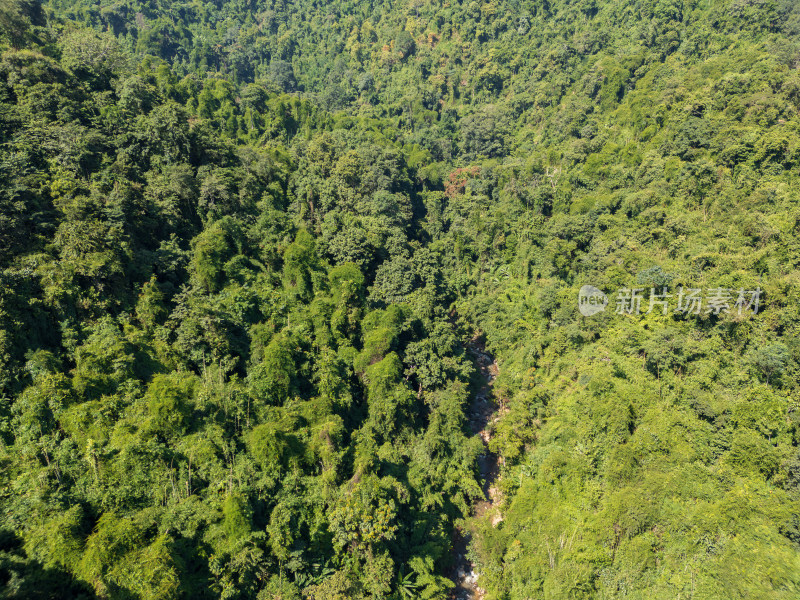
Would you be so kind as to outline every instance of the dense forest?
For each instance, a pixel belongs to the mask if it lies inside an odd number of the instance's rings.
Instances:
[[[792,0],[371,0],[213,0],[0,0],[0,599],[68,599],[446,600],[454,594],[454,538],[467,536],[478,596],[487,600],[568,599],[797,599],[800,593],[800,4]],[[477,344],[498,359],[487,445],[469,426],[470,401],[483,382],[469,345]],[[608,294],[607,310],[585,317],[579,310],[579,290],[588,284]],[[495,502],[480,514],[487,452],[500,464]],[[687,289],[703,292],[698,310],[675,310]],[[644,299],[633,311],[631,289]]]

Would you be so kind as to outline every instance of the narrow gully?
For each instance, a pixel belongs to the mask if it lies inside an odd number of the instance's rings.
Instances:
[[[496,417],[499,408],[495,401],[492,387],[498,372],[498,366],[494,357],[486,351],[484,343],[480,336],[476,336],[468,343],[467,348],[480,377],[479,388],[473,392],[468,412],[469,424],[472,434],[480,436],[484,446],[484,453],[479,457],[478,465],[482,481],[483,499],[476,502],[473,508],[473,516],[479,517],[496,507],[499,500],[499,494],[495,484],[499,475],[499,457],[487,448],[490,437],[489,426]],[[451,600],[481,600],[484,596],[484,591],[477,586],[478,574],[466,554],[470,540],[469,532],[458,528],[454,531],[453,544],[454,563],[451,578],[456,585],[451,594]],[[499,513],[495,518],[499,523]]]

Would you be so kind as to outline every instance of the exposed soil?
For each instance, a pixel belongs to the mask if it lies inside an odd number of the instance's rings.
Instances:
[[[473,361],[480,377],[478,388],[474,391],[468,412],[469,423],[472,433],[480,436],[484,445],[484,452],[479,458],[478,464],[481,478],[484,498],[476,503],[473,508],[473,515],[480,517],[493,510],[492,522],[496,525],[502,518],[498,509],[499,499],[499,492],[495,484],[499,474],[499,457],[488,450],[488,443],[490,438],[489,427],[490,423],[497,418],[498,406],[495,401],[492,386],[498,372],[498,366],[494,357],[487,353],[482,338],[476,337],[471,340],[467,346],[467,350]],[[450,577],[456,585],[451,595],[452,600],[481,600],[484,596],[484,591],[477,586],[478,574],[474,571],[474,567],[467,557],[467,549],[469,542],[469,532],[457,529],[454,534],[453,544],[454,566]]]

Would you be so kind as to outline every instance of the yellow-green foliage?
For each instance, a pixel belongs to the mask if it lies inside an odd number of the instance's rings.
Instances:
[[[0,532],[0,579],[9,598],[442,599],[450,594],[456,526],[473,530],[468,554],[489,600],[585,598],[800,598],[800,406],[800,193],[796,182],[800,160],[800,4],[787,0],[549,0],[545,2],[369,2],[154,3],[75,0],[0,0]],[[759,314],[615,314],[617,289],[655,290],[690,288],[762,289]],[[609,292],[607,311],[584,318],[575,305],[583,284]],[[484,494],[481,468],[490,465],[480,428],[501,475],[490,487],[497,506],[469,519]],[[483,347],[499,361],[493,403],[475,397],[492,360],[472,356]]]

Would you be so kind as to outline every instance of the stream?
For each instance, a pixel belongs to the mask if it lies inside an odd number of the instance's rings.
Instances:
[[[483,342],[477,337],[471,340],[467,346],[468,353],[471,357],[480,377],[480,385],[472,396],[468,412],[470,430],[475,435],[480,435],[484,446],[484,452],[478,460],[484,498],[473,505],[473,516],[481,517],[493,509],[499,502],[499,493],[495,485],[499,474],[499,457],[488,449],[490,423],[496,418],[498,407],[494,399],[492,385],[498,373],[498,366],[494,357],[487,353]],[[470,540],[468,532],[458,528],[454,532],[453,542],[454,566],[450,577],[456,585],[449,597],[453,600],[481,600],[484,596],[484,591],[477,586],[478,575],[467,556],[467,548]],[[493,519],[493,524],[498,523],[501,519],[498,510]]]

